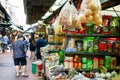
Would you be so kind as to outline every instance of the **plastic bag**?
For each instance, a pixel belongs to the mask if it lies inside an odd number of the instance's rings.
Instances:
[[[59,24],[59,20],[60,19],[56,18],[55,22],[52,24],[54,29],[55,34],[64,34],[64,32],[62,30],[62,25]]]
[[[60,14],[59,15],[59,21],[60,25],[64,25],[66,27],[63,27],[67,29],[72,28],[76,28],[77,27],[78,28],[80,24],[79,23],[77,19],[76,19],[78,15],[77,9],[75,7],[72,3],[70,4],[69,0],[63,7],[61,10]]]
[[[80,12],[79,16],[78,16],[80,21],[84,23],[86,23],[87,21],[87,23],[90,22],[91,22],[98,25],[102,25],[102,18],[101,5],[99,0],[83,0],[83,2],[81,4],[81,8],[79,12]]]

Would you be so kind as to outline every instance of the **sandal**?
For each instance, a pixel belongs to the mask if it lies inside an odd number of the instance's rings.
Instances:
[[[16,77],[19,77],[21,75],[17,74]]]
[[[27,76],[29,75],[26,74],[22,75],[22,77],[29,77]]]

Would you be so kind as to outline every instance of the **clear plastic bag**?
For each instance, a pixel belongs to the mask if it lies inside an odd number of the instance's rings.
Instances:
[[[64,34],[64,32],[62,30],[62,25],[59,24],[59,19],[57,17],[54,23],[53,22],[53,27],[56,35],[57,34]]]
[[[91,22],[98,25],[102,25],[102,18],[101,5],[99,0],[83,0],[83,2],[81,4],[81,8],[79,12],[79,16],[78,16],[80,21],[84,23],[89,22]]]
[[[60,25],[64,25],[65,27],[64,26],[65,29],[74,28],[78,28],[80,25],[79,21],[77,20],[78,12],[74,5],[73,4],[72,2],[71,5],[69,0],[63,7],[60,12],[59,17],[59,23]]]

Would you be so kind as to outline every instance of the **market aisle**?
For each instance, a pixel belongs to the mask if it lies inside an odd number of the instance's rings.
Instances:
[[[15,68],[13,63],[12,54],[13,53],[2,53],[4,54],[0,54],[0,80],[38,80],[36,75],[33,75],[31,72],[31,65],[32,61],[28,58],[27,59],[28,63],[27,68],[27,72],[29,76],[28,78],[24,78],[21,76],[18,78],[16,77],[15,72]],[[29,56],[29,51],[27,55]]]

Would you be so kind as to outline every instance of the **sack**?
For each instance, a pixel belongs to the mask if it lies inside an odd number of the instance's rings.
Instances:
[[[91,22],[98,25],[102,25],[102,18],[101,5],[99,0],[83,0],[81,4],[81,8],[79,12],[79,16],[78,16],[80,21],[83,23],[87,23],[85,22],[90,23],[88,22],[92,23]]]

